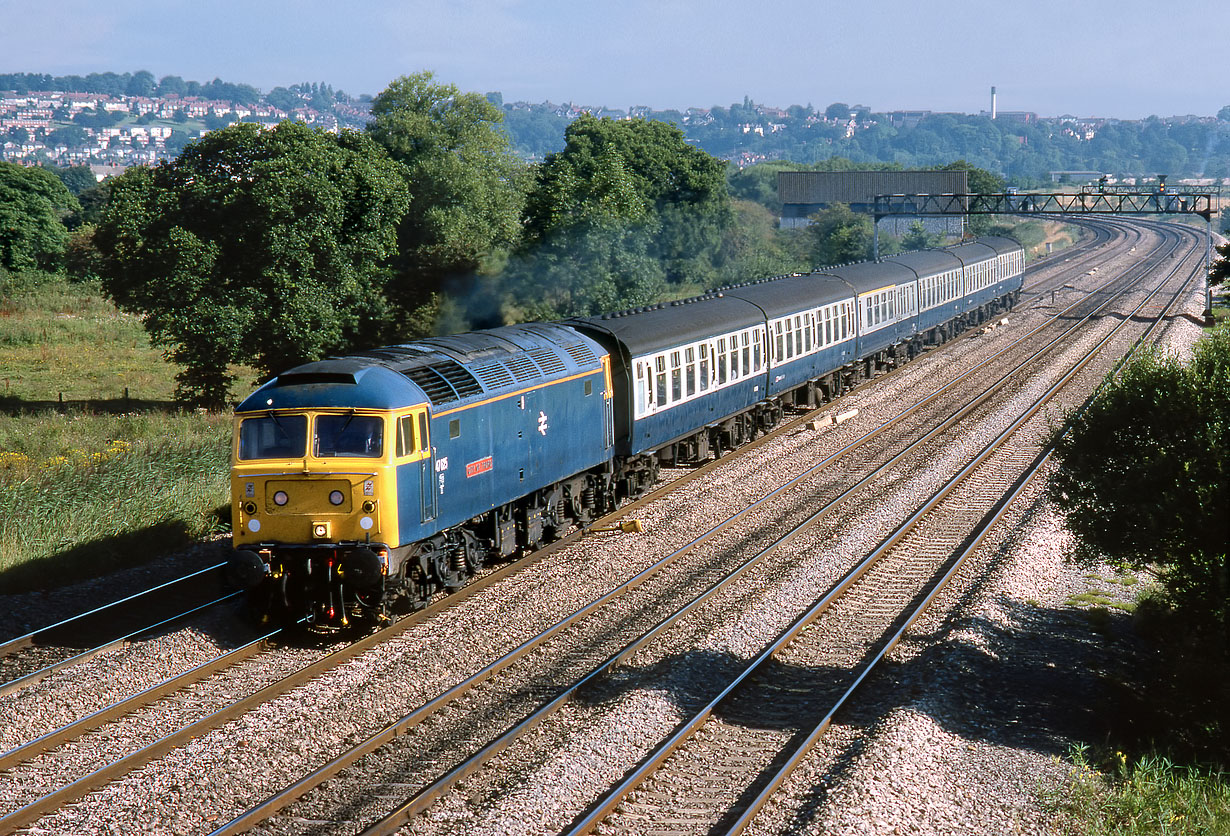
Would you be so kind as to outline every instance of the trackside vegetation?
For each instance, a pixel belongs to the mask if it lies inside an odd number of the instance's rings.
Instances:
[[[151,344],[139,321],[118,311],[94,284],[69,282],[63,276],[33,272],[16,275],[0,271],[0,593],[50,587],[142,562],[230,526],[227,474],[230,428],[229,416],[180,410],[172,400],[175,370]],[[252,371],[240,368],[234,372],[250,381]]]
[[[1107,718],[1111,736],[1096,748],[1078,748],[1072,756],[1073,769],[1066,785],[1048,800],[1067,834],[1174,834],[1230,832],[1230,721],[1224,709],[1230,699],[1230,346],[1230,327],[1224,324],[1205,334],[1188,362],[1154,350],[1137,357],[1109,379],[1097,397],[1054,439],[1061,466],[1050,490],[1077,542],[1077,561],[1116,563],[1154,577],[1137,601],[1132,618],[1140,648],[1130,680],[1110,684],[1108,700],[1098,708]]]

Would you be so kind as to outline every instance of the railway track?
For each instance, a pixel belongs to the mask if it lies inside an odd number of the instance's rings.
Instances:
[[[1085,353],[1075,365],[844,578],[792,624],[718,694],[565,832],[570,836],[593,832],[601,822],[603,833],[692,832],[742,834],[824,732],[840,710],[977,549],[1014,499],[1049,459],[1050,450],[1037,448],[1035,418],[1135,317],[1157,311],[1136,346],[1153,332],[1193,277],[1186,278],[1183,289],[1166,299],[1160,285],[1108,334]],[[642,784],[653,787],[638,802],[627,799]],[[700,728],[708,730],[703,741],[693,741]]]
[[[704,594],[593,670],[590,674],[525,720],[489,744],[474,757],[462,763],[417,794],[407,802],[361,832],[368,834],[393,832],[412,817],[428,808],[436,799],[476,773],[495,756],[504,751],[519,737],[527,733],[587,687],[592,687],[595,679],[604,676],[624,664],[648,642],[662,633],[702,602],[737,580],[740,575],[769,553],[786,546],[831,509],[830,505],[710,589]],[[781,734],[765,731],[780,726],[784,717],[795,715],[799,701],[785,702],[781,694],[797,694],[801,690],[813,699],[816,685],[810,682],[802,688],[797,680],[775,685],[768,693],[760,692],[745,700],[745,714],[748,706],[774,706],[769,717],[762,716],[752,724],[748,737],[743,737],[732,747],[734,767],[729,764],[715,770],[716,779],[707,786],[711,793],[702,792],[694,799],[685,799],[702,808],[701,799],[714,797],[719,788],[728,788],[731,774],[739,768],[772,762],[772,757],[761,757],[767,741],[781,738]],[[1037,411],[1062,384],[1057,385],[983,453],[943,489],[854,571],[787,633],[784,641],[795,635],[819,612],[827,608],[834,595],[843,591],[872,566],[891,566],[886,573],[891,585],[901,594],[901,578],[913,576],[916,587],[927,575],[916,570],[903,572],[900,565],[881,563],[889,545],[894,545],[922,520],[936,520],[935,505],[973,472],[974,466],[991,455],[997,447]],[[719,704],[733,693],[737,685],[769,663],[777,669],[798,667],[774,658],[773,653],[767,651],[745,670],[719,699],[704,707],[691,724],[686,724],[672,741],[685,739],[696,726],[714,712]],[[668,801],[667,809],[657,809],[651,819],[665,823],[665,832],[675,832],[684,822],[679,813],[680,793],[673,791],[658,792],[657,796]],[[884,608],[885,590],[882,585],[863,604],[849,609],[865,621],[868,613],[880,611],[891,617],[896,607]],[[948,555],[944,549],[936,549],[932,544],[939,541],[933,528],[922,535],[923,549],[935,555]],[[572,832],[585,832],[600,820],[605,809],[599,806],[593,815],[583,820]],[[967,497],[958,497],[955,504],[967,517],[975,506]],[[865,635],[843,642],[843,646],[861,649],[868,643]],[[646,818],[642,817],[624,830],[637,833],[645,832]],[[235,826],[252,824],[252,819],[241,820],[216,833],[236,832]],[[695,771],[685,764],[679,772],[688,779],[695,779]],[[954,530],[951,519],[941,518],[940,529]],[[643,775],[638,769],[629,780],[631,786],[639,782]],[[615,804],[625,794],[627,787],[611,795]],[[1009,470],[1020,470],[1023,465],[1018,461]],[[1002,497],[1002,492],[991,491],[994,498]],[[671,752],[668,746],[660,757],[664,758]],[[829,666],[821,669],[830,671],[833,661],[830,656]],[[956,526],[955,531],[962,532],[962,526]],[[832,639],[832,633],[825,633],[826,638]],[[1079,365],[1068,377],[1079,371]],[[648,759],[657,764],[658,758]]]
[[[216,564],[0,643],[0,697],[38,682],[53,674],[123,647],[130,641],[176,625],[204,611],[234,598],[223,577],[224,564]]]
[[[408,621],[402,629],[405,630],[432,617],[442,610],[451,608],[462,603],[467,596],[477,594],[487,587],[499,582],[499,580],[521,571],[529,565],[537,560],[537,556],[535,559],[505,567],[490,576],[491,580],[489,581],[485,579],[480,583],[475,585],[475,589],[469,591],[468,595],[462,596],[454,596],[454,598],[446,599],[449,603],[440,607],[440,609],[434,609],[418,614],[410,619]],[[277,694],[271,691],[265,694],[265,696],[254,702],[248,702],[246,710],[250,710],[255,705],[265,700],[265,698],[272,698],[277,695],[286,693],[287,691],[296,687],[307,679],[320,676],[324,671],[330,668],[326,666],[318,666],[313,669],[314,673],[308,674],[305,679],[295,683],[288,684],[284,686],[280,685],[278,687]],[[166,751],[167,748],[180,745],[186,740],[198,736],[208,729],[206,726],[198,726],[195,730],[168,743],[164,743],[162,751]],[[82,785],[77,787],[74,792],[68,795],[62,795],[46,809],[49,809],[65,802],[69,796],[78,797],[93,788],[91,787]],[[147,762],[150,758],[160,756],[157,752],[149,754],[149,757],[143,756],[134,760],[128,761],[127,767],[111,775],[112,779],[132,768],[140,762]],[[628,513],[652,502],[661,496],[668,489],[664,488],[633,506],[629,509],[624,509],[622,513]],[[782,428],[774,437],[778,437],[780,434],[798,432],[802,419]],[[689,474],[689,479],[683,481],[685,483],[694,479],[699,479],[708,472],[705,468]],[[18,819],[9,819],[7,824],[5,820],[0,820],[0,830],[4,829],[10,825],[17,826]],[[218,716],[210,727],[215,727],[221,723],[229,721],[229,717]],[[576,629],[574,623],[557,628],[556,633],[564,632],[568,630]],[[551,552],[564,548],[571,541],[565,541],[551,548]],[[351,654],[348,658],[354,658],[363,652],[363,648],[359,648],[351,652]],[[383,634],[377,641],[386,641],[390,638],[390,634]],[[634,583],[629,580],[630,588],[633,588],[644,580]],[[488,678],[496,672],[492,671],[482,678]],[[462,692],[458,692],[452,699],[460,698]],[[504,667],[511,667],[514,662],[510,662]],[[767,443],[768,439],[758,442],[761,444]],[[432,712],[428,711],[421,716],[426,716]],[[394,733],[400,733],[405,731],[405,727],[400,731]],[[377,642],[373,642],[370,646],[374,646]],[[728,463],[727,458],[722,461]],[[33,813],[27,814],[27,820],[29,815],[33,815]],[[712,465],[709,467],[714,467],[717,465]],[[699,570],[695,570],[693,575]],[[498,670],[503,670],[506,668],[501,668]]]
[[[517,656],[513,655],[485,672],[481,676],[467,682],[447,694],[440,701],[427,706],[405,717],[397,724],[374,736],[366,744],[368,752],[419,723],[423,718],[447,703],[457,699],[477,682],[490,676],[500,669],[517,661]],[[218,832],[235,832],[249,826],[272,808],[287,802],[294,792],[281,794],[260,814],[242,819],[238,823],[231,825],[229,830],[223,830]],[[322,771],[334,773],[346,765],[343,761],[352,762],[356,756],[352,754],[341,758]],[[301,792],[304,787],[316,783],[324,776],[322,772],[296,789]]]

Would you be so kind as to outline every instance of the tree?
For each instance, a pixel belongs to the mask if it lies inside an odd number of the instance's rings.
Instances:
[[[64,167],[44,166],[50,171],[57,176],[74,197],[78,197],[85,191],[98,185],[98,180],[88,166],[82,165]]]
[[[161,78],[156,91],[158,96],[164,97],[171,96],[184,96],[187,92],[187,87],[184,81],[180,76],[168,75]]]
[[[902,249],[908,251],[926,249],[934,245],[935,237],[927,231],[925,225],[921,219],[916,219],[911,224],[901,242]]]
[[[1198,344],[1188,365],[1154,350],[1129,363],[1072,422],[1068,434],[1057,433],[1053,443],[1062,466],[1052,483],[1051,494],[1064,513],[1067,527],[1078,537],[1080,558],[1121,560],[1137,567],[1158,566],[1166,588],[1175,602],[1198,614],[1221,619],[1224,626],[1230,626],[1230,374],[1230,329],[1224,326],[1210,333]]]
[[[126,86],[125,92],[127,96],[146,97],[152,96],[158,86],[151,72],[143,70],[133,73]]]
[[[1003,193],[1006,187],[1004,179],[990,172],[972,165],[963,158],[940,168],[944,171],[967,171],[967,185],[970,193],[987,194]],[[975,235],[985,235],[989,233],[994,221],[991,215],[970,215],[967,222],[970,232]]]
[[[844,103],[836,102],[829,105],[825,110],[825,118],[830,121],[839,120],[848,120],[852,112],[850,106]]]
[[[873,245],[873,228],[870,216],[854,213],[846,204],[835,204],[811,216],[812,225],[807,228],[813,239],[813,252],[816,265],[834,265],[865,260],[870,257]]]
[[[1211,266],[1208,278],[1208,282],[1210,286],[1217,286],[1226,282],[1230,277],[1230,240],[1229,242],[1217,246],[1216,250],[1220,257]]]
[[[47,144],[52,147],[59,146],[74,148],[84,145],[89,141],[89,136],[85,129],[77,125],[69,125],[49,131],[46,137]]]
[[[54,269],[60,264],[68,238],[68,233],[61,216],[79,207],[75,198],[55,175],[45,169],[25,167],[7,162],[0,162],[0,266],[9,270]]]
[[[180,398],[214,407],[224,406],[233,377],[229,365],[246,361],[266,374],[356,345],[372,345],[387,313],[379,264],[394,251],[396,225],[408,203],[399,168],[365,135],[347,131],[337,136],[287,121],[267,132],[252,124],[240,124],[216,131],[187,147],[178,159],[152,168],[132,168],[113,182],[109,201],[93,238],[104,287],[121,308],[143,314],[148,332],[184,370],[178,375]]]
[[[572,123],[565,132],[566,145],[562,151],[549,155],[538,171],[535,184],[527,200],[524,251],[570,232],[570,228],[578,224],[583,231],[595,216],[632,224],[653,232],[651,256],[662,260],[668,283],[706,283],[715,277],[721,261],[724,233],[733,218],[723,162],[688,144],[676,126],[658,121],[599,119],[585,114]]]
[[[398,230],[397,280],[389,288],[391,297],[404,313],[407,327],[415,317],[414,312],[427,304],[450,283],[470,279],[493,252],[513,245],[519,237],[521,210],[524,198],[524,166],[510,153],[508,136],[500,129],[501,111],[477,93],[463,93],[454,86],[434,83],[432,73],[424,72],[396,79],[372,101],[368,134],[400,165],[411,202]]]
[[[302,106],[303,102],[300,96],[284,87],[274,87],[265,97],[265,101],[271,106],[287,112],[291,111],[298,107]]]

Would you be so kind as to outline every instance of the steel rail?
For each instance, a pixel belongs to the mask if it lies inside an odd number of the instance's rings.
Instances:
[[[84,651],[61,661],[0,685],[0,697],[7,694],[38,682],[55,673],[122,646],[134,637],[153,631],[201,612],[238,596],[241,592],[232,592],[214,600],[198,606],[153,624],[145,626],[89,650]]]
[[[53,631],[67,627],[77,621],[103,613],[115,607],[131,603],[147,595],[159,592],[202,575],[223,569],[226,564],[220,563],[169,581],[62,620],[54,624],[39,628],[24,635],[7,640],[0,644],[0,658],[34,644],[43,636]]]
[[[57,747],[105,724],[208,677],[218,672],[255,656],[265,648],[268,641],[281,632],[279,628],[179,674],[73,722],[0,754],[0,770],[7,769]]]

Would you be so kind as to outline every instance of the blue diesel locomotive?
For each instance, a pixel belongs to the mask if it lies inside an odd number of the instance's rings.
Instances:
[[[264,614],[332,629],[358,616],[381,618],[392,608],[420,607],[434,592],[456,588],[486,562],[535,548],[575,525],[583,526],[654,484],[661,464],[692,463],[737,447],[780,422],[786,408],[810,408],[1013,305],[1022,286],[1023,250],[1008,238],[985,238],[973,243],[727,287],[694,299],[555,323],[532,323],[421,341],[307,364],[277,375],[244,400],[236,410],[232,473],[234,549],[228,569]]]

